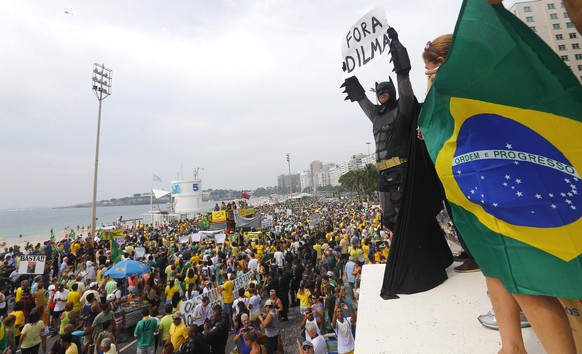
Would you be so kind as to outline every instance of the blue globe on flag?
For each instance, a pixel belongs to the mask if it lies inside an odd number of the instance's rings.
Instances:
[[[580,176],[565,155],[539,133],[513,120],[494,114],[478,114],[467,119],[460,128],[452,165],[456,183],[469,201],[479,205],[489,214],[507,223],[521,226],[545,228],[560,227],[576,221],[582,216],[582,194],[578,191],[581,186]]]

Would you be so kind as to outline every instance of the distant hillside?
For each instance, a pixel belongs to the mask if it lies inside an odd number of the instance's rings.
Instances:
[[[108,200],[102,200],[97,202],[97,206],[101,207],[116,206],[146,205],[150,205],[150,196],[148,195],[135,194],[133,197],[115,198]],[[170,202],[170,195],[159,198],[154,198],[154,204],[166,204]],[[83,208],[92,207],[92,202],[88,202],[86,203],[82,203],[71,206],[65,208]]]
[[[150,195],[146,193],[142,194],[136,193],[132,197],[114,198],[107,200],[102,200],[97,202],[97,206],[101,207],[112,206],[148,205],[150,202]],[[202,192],[202,201],[225,201],[237,199],[241,197],[242,190],[222,189],[209,189]],[[258,197],[265,196],[278,193],[276,187],[261,187],[253,191],[251,190],[245,190],[253,196]],[[165,204],[171,201],[170,194],[161,198],[154,198],[154,204]],[[83,208],[92,207],[92,202],[86,202],[62,208]]]

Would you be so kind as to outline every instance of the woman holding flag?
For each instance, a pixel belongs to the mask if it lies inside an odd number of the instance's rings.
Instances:
[[[469,245],[484,273],[490,298],[494,309],[500,333],[502,344],[501,353],[526,353],[521,331],[520,310],[523,310],[542,344],[548,353],[576,353],[572,332],[564,309],[557,298],[553,296],[539,295],[544,291],[537,289],[529,289],[529,291],[509,291],[501,280],[500,270],[490,266],[496,262],[481,247],[487,247],[487,243],[481,240],[489,235],[474,231],[479,227],[468,224],[469,218],[459,212],[459,206],[454,211],[455,216],[459,219],[458,227],[466,238]],[[454,75],[443,75],[437,83],[441,82],[445,83],[434,92],[427,96],[427,102],[421,114],[420,125],[425,139],[430,150],[439,138],[435,129],[432,130],[428,127],[432,124],[438,124],[436,116],[441,114],[436,107],[438,100],[435,96],[444,92],[452,96],[451,87],[455,85],[449,81],[442,81]],[[430,90],[438,70],[448,57],[451,40],[450,35],[439,37],[427,43],[423,53],[423,58],[428,78],[428,90]],[[492,16],[505,16],[503,8],[496,8]],[[507,250],[499,250],[499,260],[503,259]],[[463,19],[459,19],[455,34],[455,38],[461,28],[460,24]],[[461,13],[461,18],[469,6],[466,2]],[[443,181],[448,196],[450,191],[447,184]],[[524,271],[532,272],[535,270],[526,267]],[[453,38],[452,43],[462,46]],[[470,36],[464,33],[465,41]],[[481,134],[476,129],[472,134]],[[479,3],[474,8],[483,7]],[[460,76],[455,76],[458,80],[462,80]],[[513,277],[515,273],[511,273],[508,277]],[[500,1],[488,0],[492,3]],[[465,83],[459,83],[460,88]],[[440,176],[441,170],[437,167]],[[471,65],[468,61],[466,67]],[[513,281],[518,284],[518,279]],[[502,278],[507,281],[507,277]]]

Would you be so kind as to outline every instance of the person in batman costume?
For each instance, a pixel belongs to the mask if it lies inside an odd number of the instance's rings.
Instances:
[[[376,149],[376,166],[379,172],[379,185],[380,199],[383,215],[382,219],[383,225],[389,229],[394,230],[399,209],[401,205],[410,137],[411,126],[418,108],[418,104],[415,98],[409,78],[409,74],[411,67],[409,58],[406,48],[399,42],[397,31],[390,27],[387,32],[390,39],[390,53],[397,79],[398,91],[399,98],[396,97],[396,88],[390,77],[388,82],[376,83],[375,88],[378,104],[372,103],[366,95],[364,89],[355,76],[347,78],[342,85],[347,96],[344,100],[356,101],[372,123]]]
[[[387,34],[390,40],[390,52],[397,78],[398,100],[396,96],[396,88],[392,80],[376,84],[377,105],[373,104],[366,96],[363,88],[355,77],[348,78],[343,85],[348,100],[357,101],[372,123],[376,147],[376,163],[379,174],[379,188],[384,226],[393,231],[394,235],[384,275],[381,297],[385,299],[397,299],[399,294],[412,294],[429,290],[443,283],[447,278],[446,268],[453,262],[453,257],[438,222],[435,217],[442,208],[444,192],[423,141],[416,138],[417,119],[420,107],[413,93],[409,77],[411,66],[407,51],[398,39],[398,34],[393,28],[389,28]]]

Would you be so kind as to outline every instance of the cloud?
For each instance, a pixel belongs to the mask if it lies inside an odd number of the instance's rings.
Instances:
[[[91,70],[94,62],[103,63],[113,70],[113,92],[103,103],[100,146],[98,199],[121,197],[150,190],[152,173],[162,176],[165,182],[180,176],[190,177],[195,167],[202,167],[203,188],[252,188],[275,185],[279,174],[287,173],[286,153],[291,153],[292,172],[308,169],[310,161],[341,162],[354,154],[367,152],[366,141],[373,141],[371,125],[355,104],[344,102],[339,86],[343,81],[341,67],[341,39],[346,29],[368,10],[377,5],[376,1],[351,2],[278,1],[116,1],[79,2],[62,0],[47,2],[4,1],[0,5],[0,31],[8,35],[3,38],[0,75],[2,104],[0,115],[2,121],[0,163],[4,168],[0,208],[46,205],[64,205],[91,200],[98,103],[91,89]],[[399,3],[384,2],[389,23],[397,29],[413,60],[412,81],[418,97],[422,100],[426,81],[420,55],[427,40],[453,30],[461,1],[429,2],[417,0]],[[391,67],[386,56],[358,75],[366,88],[390,75]]]

